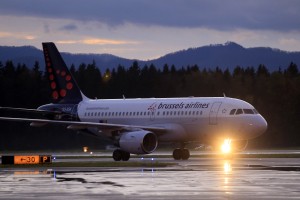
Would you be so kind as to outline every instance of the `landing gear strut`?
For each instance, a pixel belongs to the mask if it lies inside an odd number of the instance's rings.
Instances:
[[[180,159],[184,160],[188,160],[190,156],[190,153],[188,149],[184,148],[178,148],[174,150],[173,153],[173,158],[176,160],[182,160]]]
[[[130,153],[123,151],[119,149],[115,149],[117,150],[114,150],[113,155],[113,159],[116,161],[122,161],[120,160],[124,161],[128,161],[130,157]]]

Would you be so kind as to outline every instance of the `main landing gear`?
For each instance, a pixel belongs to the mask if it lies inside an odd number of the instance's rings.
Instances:
[[[116,161],[122,161],[120,160],[124,161],[128,161],[130,157],[130,153],[129,153],[125,151],[119,150],[121,149],[116,149],[115,151],[114,149],[113,155],[113,159]]]
[[[184,148],[176,148],[173,152],[173,158],[176,160],[182,160],[180,159],[184,160],[188,160],[190,156],[190,153],[188,149]]]

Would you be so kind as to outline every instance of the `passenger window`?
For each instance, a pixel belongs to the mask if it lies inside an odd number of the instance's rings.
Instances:
[[[230,111],[230,115],[234,115],[234,114],[236,110],[237,109],[233,109]]]
[[[160,115],[160,112],[157,112],[157,115]]]
[[[249,109],[243,109],[244,113],[247,114],[254,114],[253,110]]]
[[[241,109],[237,109],[236,114],[236,115],[243,114],[243,110]]]

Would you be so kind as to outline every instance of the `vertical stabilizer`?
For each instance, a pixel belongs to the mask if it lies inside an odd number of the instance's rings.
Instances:
[[[54,43],[48,42],[50,43],[42,43],[46,67],[47,75],[49,82],[51,90],[51,96],[54,103],[60,103],[64,104],[68,103],[72,103],[76,104],[83,100],[84,96],[81,92],[74,78],[67,67],[64,61],[56,47]]]

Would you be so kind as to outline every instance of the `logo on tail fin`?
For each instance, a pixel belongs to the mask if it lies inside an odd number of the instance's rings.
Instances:
[[[80,90],[62,58],[56,47],[54,43],[43,43],[43,48],[46,66],[47,75],[50,82],[51,94],[52,100],[56,103],[77,103],[82,101],[82,96]]]

